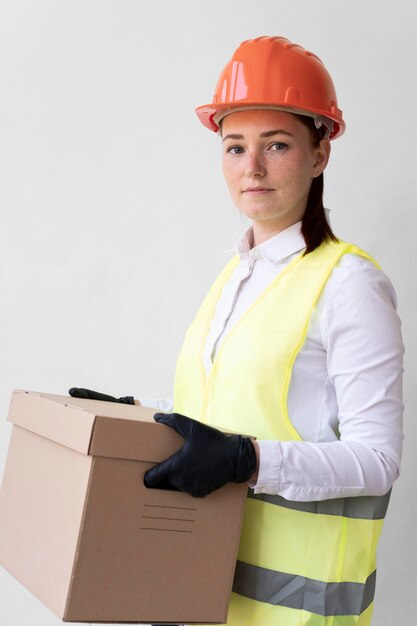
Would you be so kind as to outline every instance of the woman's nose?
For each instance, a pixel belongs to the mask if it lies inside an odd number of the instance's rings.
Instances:
[[[261,177],[265,175],[266,171],[263,161],[259,154],[255,153],[247,153],[247,160],[245,166],[245,175],[250,178],[253,177]]]

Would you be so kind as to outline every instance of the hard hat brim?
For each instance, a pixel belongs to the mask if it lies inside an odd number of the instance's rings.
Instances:
[[[341,136],[344,133],[346,126],[343,120],[341,111],[337,109],[337,114],[333,115],[326,110],[321,111],[304,107],[301,109],[285,104],[268,104],[257,102],[245,102],[240,106],[235,102],[235,103],[214,105],[212,103],[197,107],[195,111],[199,119],[204,126],[210,130],[217,133],[220,129],[219,125],[215,120],[218,114],[225,113],[221,116],[221,120],[227,115],[240,110],[268,109],[285,111],[300,115],[305,115],[315,118],[319,116],[330,119],[333,123],[333,129],[328,139],[334,139]]]

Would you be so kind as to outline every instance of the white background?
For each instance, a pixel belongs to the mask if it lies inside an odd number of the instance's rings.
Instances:
[[[416,289],[416,119],[417,3],[380,0],[236,0],[203,2],[199,0],[0,0],[0,369],[0,476],[11,430],[5,416],[13,387],[64,394],[70,386],[83,386],[119,395],[171,397],[175,362],[185,330],[212,280],[231,255],[224,255],[247,225],[230,201],[221,175],[219,139],[199,124],[193,108],[210,101],[219,72],[241,40],[265,34],[285,36],[319,55],[333,75],[348,132],[333,143],[332,159],[326,174],[326,201],[336,234],[361,246],[378,259],[396,287],[406,346],[405,413],[405,450],[402,476],[396,485],[379,549],[379,568],[374,626],[416,625],[416,457],[415,453]],[[61,622],[0,568],[0,622],[2,626],[55,626]]]

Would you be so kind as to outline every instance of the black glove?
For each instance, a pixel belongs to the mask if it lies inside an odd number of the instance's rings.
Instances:
[[[117,398],[109,395],[94,391],[82,388],[78,388],[74,387],[74,388],[69,389],[69,395],[73,397],[111,402],[114,402],[127,404],[134,405],[134,396],[128,396]]]
[[[173,487],[197,497],[203,497],[230,482],[240,483],[248,481],[255,471],[257,464],[255,448],[250,438],[240,435],[226,434],[214,428],[177,413],[167,414],[157,412],[154,416],[155,421],[171,427],[185,439],[183,447],[166,460],[145,472],[144,481],[145,487],[155,487],[168,489]]]

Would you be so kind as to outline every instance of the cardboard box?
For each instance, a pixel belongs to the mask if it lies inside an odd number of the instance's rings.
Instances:
[[[135,623],[177,622],[182,624],[199,623],[225,623],[233,578],[247,486],[230,484],[200,500],[180,492],[145,488],[142,481],[145,470],[178,450],[183,440],[174,431],[153,421],[154,409],[22,391],[14,391],[8,418],[14,424],[0,498],[0,563],[59,617],[65,621]]]

